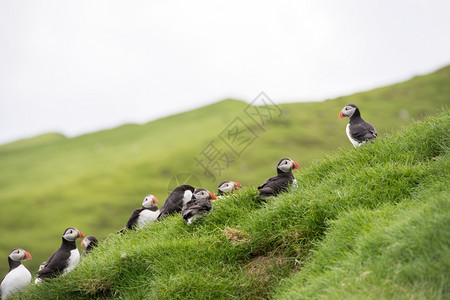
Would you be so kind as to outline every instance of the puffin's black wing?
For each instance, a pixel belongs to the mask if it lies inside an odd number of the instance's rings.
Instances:
[[[55,277],[58,273],[62,272],[67,265],[67,261],[70,256],[70,251],[59,251],[59,249],[53,253],[48,260],[47,263],[44,268],[34,273],[38,274],[39,279],[40,278],[48,278]]]
[[[212,208],[212,204],[210,200],[206,199],[195,199],[185,203],[187,204],[183,207],[182,214],[183,219],[187,220],[189,218],[195,215],[199,215],[208,213]]]
[[[277,177],[278,176],[273,176],[275,177],[271,177],[268,179],[257,188],[259,190],[264,188],[269,185],[270,186],[273,181],[276,181]]]
[[[370,123],[363,121],[364,122],[360,122],[353,124],[351,124],[349,128],[350,134],[354,139],[360,142],[365,142],[363,141],[371,140],[377,137],[377,133],[375,129]]]
[[[173,195],[171,194],[163,204],[160,210],[160,213],[157,219],[159,220],[159,219],[165,215],[180,212],[182,209],[183,198],[178,195]]]
[[[275,196],[279,193],[285,190],[289,187],[289,185],[293,180],[294,179],[289,176],[275,176],[268,179],[260,186],[258,188],[259,193],[257,197],[261,197]]]
[[[283,176],[275,176],[268,179],[260,186],[258,188],[259,191],[263,190],[264,191],[269,191],[271,190],[277,193],[283,189],[287,188],[289,184],[291,181],[289,177]]]
[[[189,190],[193,193],[195,189],[193,186],[189,185],[181,185],[177,187],[171,192],[166,200],[161,207],[159,216],[157,218],[158,222],[163,216],[170,214],[176,213],[182,211],[183,203],[183,199],[185,196],[185,192]]]
[[[139,214],[145,209],[143,208],[138,208],[140,209],[135,209],[132,213],[126,225],[127,230],[128,229],[132,229],[135,225],[139,216]]]
[[[47,260],[45,263],[44,267],[45,267],[53,260],[55,256],[58,251],[55,251]]]

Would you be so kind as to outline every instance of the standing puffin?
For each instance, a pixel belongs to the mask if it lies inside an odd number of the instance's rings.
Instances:
[[[14,248],[10,253],[8,257],[9,271],[1,282],[0,287],[1,295],[2,299],[6,299],[15,293],[21,290],[31,283],[32,276],[30,272],[22,263],[22,261],[26,261],[32,258],[30,254],[26,251],[19,248]]]
[[[373,140],[377,137],[377,133],[375,129],[372,125],[361,118],[360,112],[356,105],[352,104],[348,104],[343,108],[339,114],[339,118],[342,119],[349,116],[349,122],[346,128],[346,132],[349,139],[354,146],[355,147],[359,146],[367,141]]]
[[[144,199],[142,203],[142,207],[133,211],[127,223],[125,228],[124,228],[119,232],[123,232],[128,229],[141,228],[148,224],[152,223],[156,220],[160,213],[157,205],[158,199],[153,195],[147,195]]]
[[[46,264],[43,269],[36,272],[37,276],[39,279],[56,277],[58,275],[63,275],[72,271],[76,267],[79,262],[80,258],[80,254],[77,248],[76,243],[76,239],[80,238],[84,238],[83,233],[73,227],[68,227],[64,232],[62,238],[62,243],[59,249],[56,250],[48,259]]]
[[[208,213],[212,208],[211,200],[212,201],[216,199],[216,197],[214,194],[203,188],[199,188],[194,191],[191,200],[184,204],[182,211],[182,216],[185,221],[189,224],[199,218],[203,215]]]
[[[259,193],[256,198],[265,199],[269,197],[278,195],[279,193],[287,190],[290,184],[296,183],[295,179],[291,171],[299,168],[299,164],[289,158],[284,158],[280,160],[277,166],[277,176],[272,177],[268,179],[262,184],[258,188]]]
[[[195,189],[192,185],[182,185],[175,188],[170,194],[166,200],[161,207],[159,217],[158,215],[157,220],[161,220],[164,216],[182,211],[183,205],[190,200],[191,200],[193,193]]]
[[[242,186],[238,182],[230,181],[224,181],[220,183],[218,187],[218,191],[217,195],[220,196],[222,196],[227,193],[234,193],[235,190],[241,188]]]
[[[92,252],[95,247],[97,247],[98,243],[98,239],[94,236],[93,235],[89,235],[84,238],[81,243],[81,246],[86,247],[86,249],[83,254],[83,256],[84,256]]]

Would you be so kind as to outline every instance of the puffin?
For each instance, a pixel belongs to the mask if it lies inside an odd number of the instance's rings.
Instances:
[[[277,175],[268,179],[262,184],[258,188],[259,193],[256,197],[263,200],[267,198],[276,196],[280,193],[287,190],[291,184],[295,185],[296,181],[291,171],[299,168],[299,164],[291,159],[289,158],[282,158],[279,162],[277,166]]]
[[[171,192],[166,200],[161,207],[159,216],[157,218],[158,221],[167,215],[179,212],[181,212],[184,204],[189,201],[190,201],[195,190],[194,186],[188,185],[180,185]]]
[[[199,188],[194,191],[191,199],[183,205],[182,212],[182,216],[186,223],[190,224],[194,221],[210,211],[212,207],[211,201],[216,200],[216,196],[214,194],[203,188]]]
[[[89,235],[84,238],[81,243],[81,246],[85,247],[86,249],[83,254],[83,256],[84,256],[92,252],[95,247],[97,247],[98,243],[98,239],[94,236],[93,235]]]
[[[40,270],[36,272],[38,279],[50,278],[55,277],[59,275],[64,275],[72,271],[76,267],[79,262],[80,258],[80,254],[77,248],[76,239],[81,238],[85,238],[82,232],[73,227],[68,227],[64,232],[62,236],[62,243],[59,249],[58,249],[49,257],[45,266]]]
[[[241,188],[242,186],[238,182],[232,181],[222,181],[219,185],[217,194],[218,196],[222,196],[226,194],[226,193],[230,193],[233,194],[235,190]]]
[[[8,259],[9,267],[9,271],[6,275],[2,281],[0,285],[0,289],[2,300],[7,298],[11,296],[15,293],[25,288],[29,284],[31,283],[32,276],[30,272],[22,263],[22,261],[26,261],[31,259],[32,257],[30,253],[20,248],[14,248],[9,254]]]
[[[122,233],[129,229],[137,228],[141,228],[148,224],[153,223],[159,215],[160,211],[157,205],[158,199],[153,195],[147,195],[144,199],[142,203],[142,207],[134,210],[131,215],[127,223],[125,228],[120,231]]]
[[[349,139],[353,146],[357,147],[368,141],[375,139],[377,137],[377,133],[374,127],[369,123],[362,119],[360,112],[357,106],[353,104],[348,104],[340,111],[339,116],[340,119],[347,117],[349,118],[349,122],[346,128],[346,132]]]

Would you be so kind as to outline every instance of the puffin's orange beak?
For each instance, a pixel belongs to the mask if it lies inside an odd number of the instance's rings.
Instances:
[[[342,112],[342,109],[339,114],[339,119],[344,119],[345,117]]]
[[[25,257],[22,259],[25,261],[33,259],[32,258],[31,254],[28,252],[24,250],[25,254]]]
[[[85,243],[85,239],[83,239],[81,243],[81,246],[86,247]]]
[[[156,204],[158,203],[158,199],[154,196],[153,195],[154,202],[153,200],[154,204]]]
[[[236,182],[234,182],[237,187],[237,188],[241,188],[242,187],[240,183]]]
[[[292,161],[294,164],[293,169],[297,169],[300,168],[299,164],[297,162],[293,161]]]
[[[210,199],[211,201],[216,200],[216,198],[215,194],[210,192]]]
[[[78,234],[77,233],[77,238],[84,238],[85,236],[84,235],[81,231],[77,230]]]

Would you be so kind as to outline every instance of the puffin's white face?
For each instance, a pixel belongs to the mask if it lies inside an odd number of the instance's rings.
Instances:
[[[241,186],[239,183],[231,181],[227,181],[223,183],[217,188],[221,191],[225,193],[234,191],[235,190],[238,188],[242,187]]]
[[[288,172],[294,169],[300,168],[299,167],[299,165],[294,161],[290,159],[284,159],[278,164],[277,168],[281,170],[283,172]]]
[[[82,245],[80,246],[87,247],[93,243],[95,241],[96,244],[97,240],[95,236],[91,236],[91,235],[86,237],[82,240],[81,244]],[[93,246],[96,246],[94,243]]]
[[[158,200],[157,199],[154,195],[149,195],[145,197],[142,203],[142,206],[146,208],[148,208],[152,206],[153,205],[157,204]]]
[[[26,251],[22,249],[18,248],[12,250],[9,255],[10,258],[15,261],[23,261],[29,260],[32,258],[30,254]]]
[[[194,195],[196,199],[207,199],[211,201],[216,199],[215,195],[214,194],[210,192],[205,189],[199,189],[194,191]]]
[[[356,109],[356,106],[350,105],[348,105],[344,107],[340,113],[340,118],[349,117],[351,117],[354,113]]]
[[[81,243],[81,246],[86,247],[88,247],[91,242],[91,240],[87,238],[84,238]]]
[[[63,235],[63,238],[68,241],[74,241],[78,238],[84,238],[84,237],[83,233],[79,231],[76,228],[70,227],[66,229]]]

